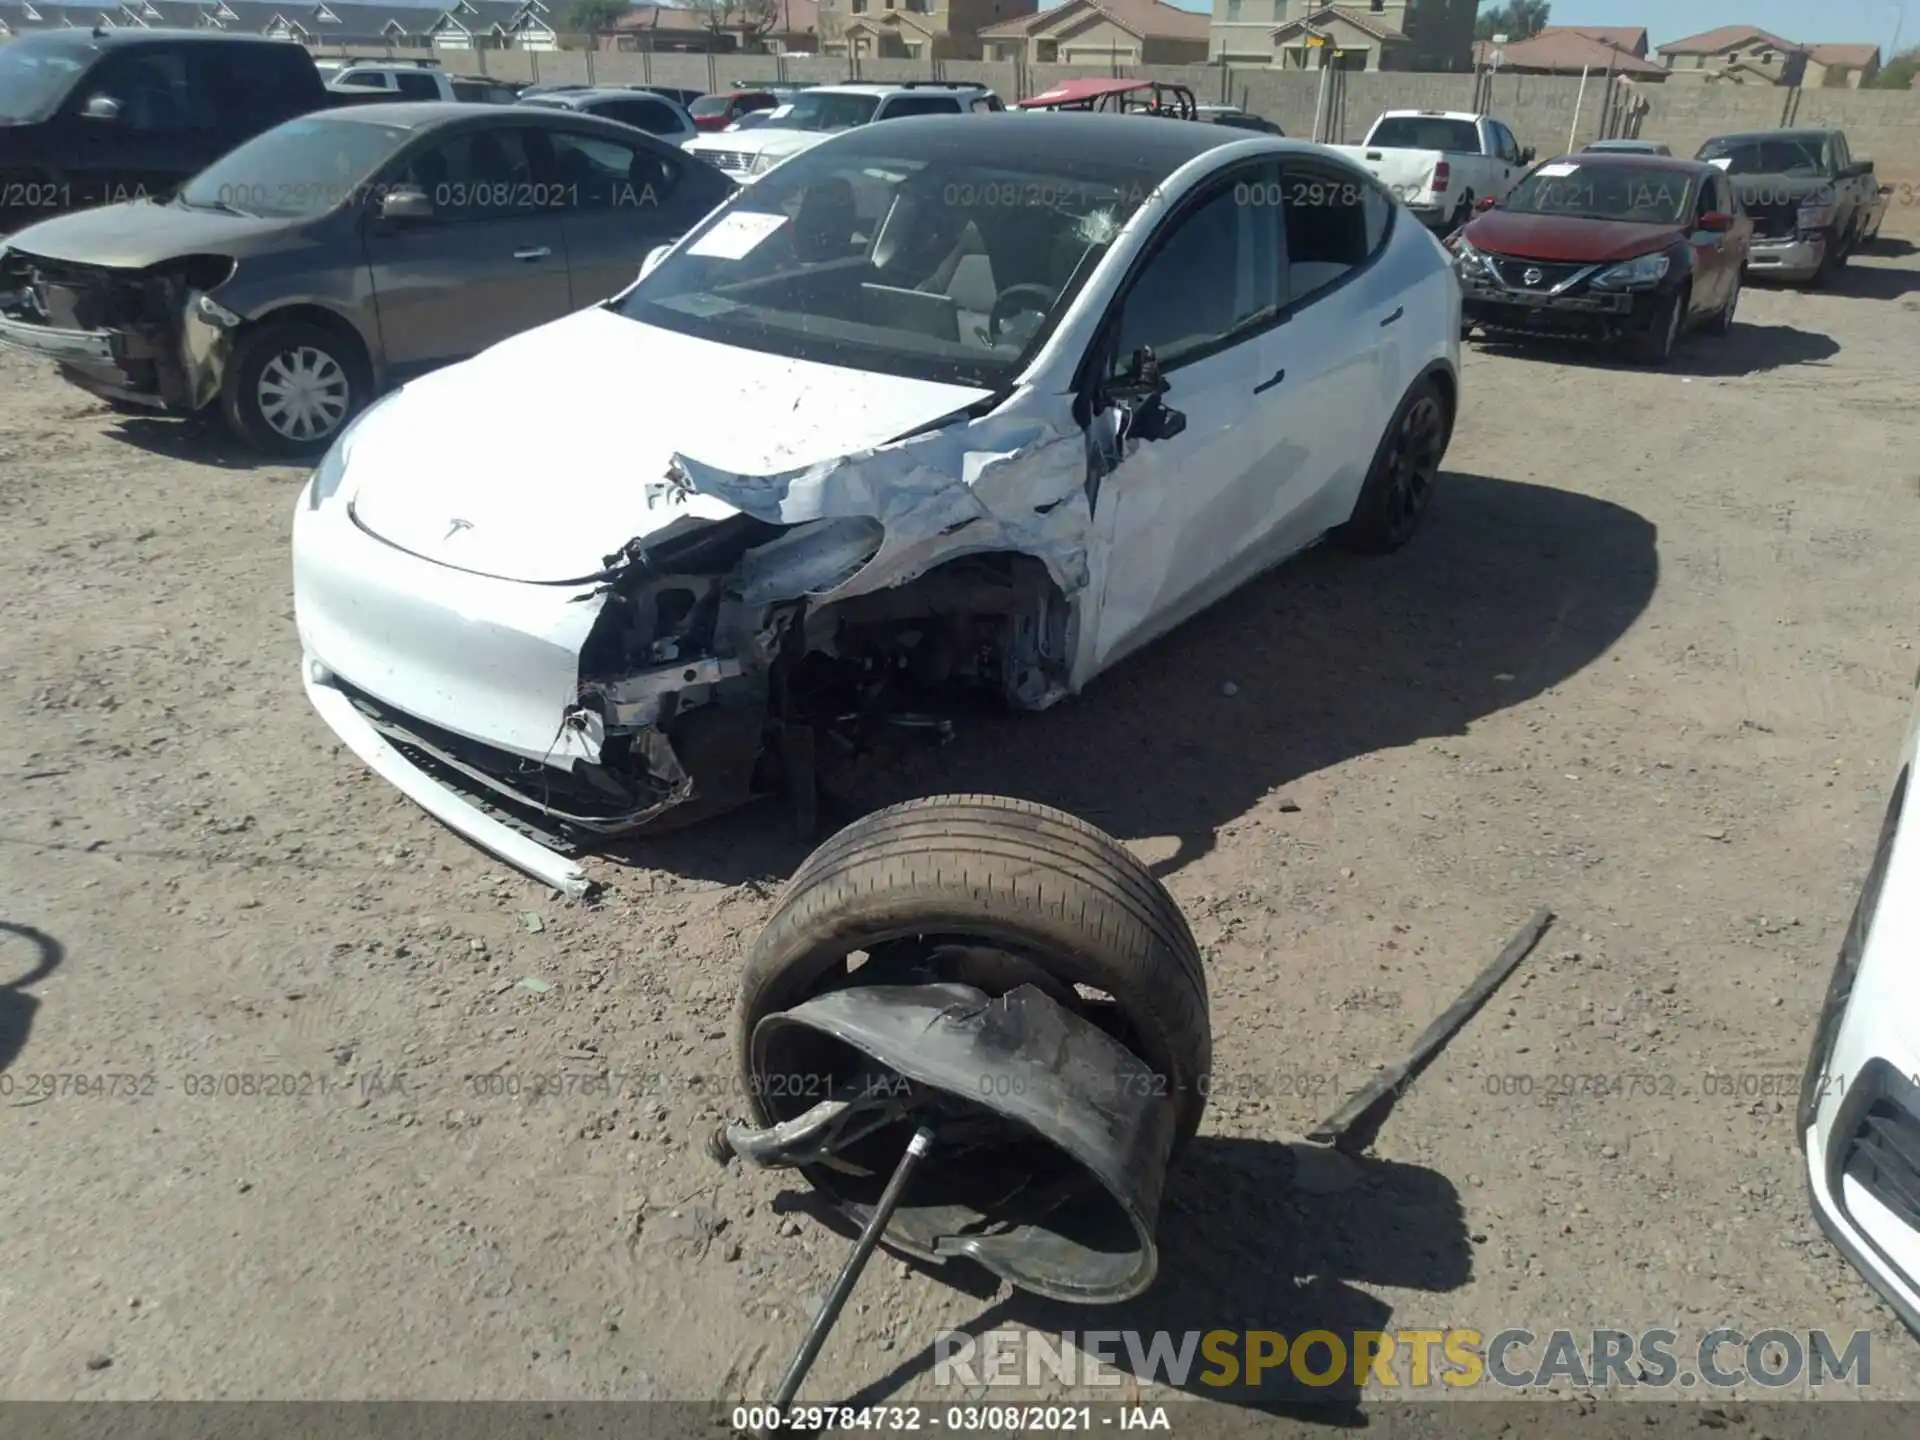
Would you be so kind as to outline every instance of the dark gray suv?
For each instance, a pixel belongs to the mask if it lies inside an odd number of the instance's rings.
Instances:
[[[183,185],[170,200],[104,206],[31,225],[0,243],[0,343],[56,362],[65,378],[121,407],[191,413],[217,405],[242,438],[265,451],[291,454],[322,449],[375,393],[625,290],[650,250],[677,238],[737,188],[708,163],[633,128],[569,109],[453,103],[397,103],[321,112],[291,120],[242,145]]]

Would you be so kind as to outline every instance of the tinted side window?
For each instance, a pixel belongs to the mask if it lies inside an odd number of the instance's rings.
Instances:
[[[642,100],[621,100],[597,107],[593,112],[657,135],[678,135],[684,130],[678,116],[669,106],[654,101]]]
[[[916,115],[960,113],[961,108],[959,101],[949,96],[916,96],[909,95],[895,97],[887,101],[877,119],[892,119]]]
[[[1287,304],[1295,304],[1333,285],[1367,261],[1373,251],[1369,235],[1366,200],[1373,187],[1335,170],[1298,162],[1287,163],[1283,188],[1287,267]]]
[[[1392,221],[1394,204],[1390,196],[1376,185],[1364,185],[1362,195],[1367,237],[1367,253],[1370,258],[1384,246]]]
[[[675,159],[600,136],[569,132],[552,132],[547,136],[553,154],[552,185],[563,188],[563,204],[568,210],[595,211],[650,208],[664,203],[680,178],[683,166]]]
[[[1221,349],[1236,332],[1253,330],[1279,310],[1281,261],[1275,200],[1281,194],[1278,167],[1263,164],[1237,173],[1231,183],[1221,182],[1198,206],[1173,219],[1171,229],[1130,283],[1122,306],[1111,371],[1124,373],[1139,348],[1149,347],[1163,366],[1170,367]]]
[[[268,53],[233,53],[220,46],[200,46],[188,53],[196,88],[211,97],[222,122],[237,129],[263,129],[297,109],[294,97],[305,96],[307,84],[292,61],[305,65],[305,55],[295,47],[249,47],[250,52],[265,49]],[[283,48],[291,52],[283,56],[276,52]]]
[[[1836,167],[1843,168],[1851,164],[1850,148],[1845,135],[1836,132],[1833,138],[1833,148]]]
[[[147,133],[177,133],[218,128],[214,99],[203,86],[192,85],[186,59],[177,49],[144,48],[135,52],[108,56],[75,92],[76,103],[83,104],[95,94],[108,96],[121,104],[119,123],[132,131]]]
[[[384,72],[356,71],[350,70],[339,75],[337,83],[358,88],[381,89],[392,89],[392,78]]]
[[[419,74],[403,73],[395,77],[399,93],[411,99],[423,99],[430,100],[440,98],[440,89],[435,77],[423,73]]]
[[[418,185],[435,207],[436,219],[453,222],[489,219],[541,209],[552,197],[541,195],[524,128],[505,126],[465,132],[430,145],[405,161],[394,183]]]

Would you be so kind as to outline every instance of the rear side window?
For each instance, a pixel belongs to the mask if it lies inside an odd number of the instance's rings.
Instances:
[[[338,77],[337,84],[358,88],[377,89],[392,89],[391,77],[384,72],[370,71],[346,71]]]
[[[549,132],[553,180],[564,189],[567,207],[585,211],[648,209],[663,203],[681,178],[682,166],[678,161],[638,145],[629,145],[606,137],[570,132]]]
[[[190,54],[194,82],[212,98],[224,122],[241,128],[263,128],[305,106],[299,102],[312,82],[304,80],[305,55],[294,46],[249,46],[243,53],[232,53],[223,46],[202,46]]]
[[[655,101],[641,99],[615,101],[594,107],[592,112],[656,135],[679,135],[684,128],[677,113],[668,105]]]
[[[408,98],[430,100],[439,98],[441,92],[436,77],[426,74],[402,73],[396,77],[399,92]]]
[[[1282,188],[1287,260],[1287,305],[1296,304],[1342,281],[1372,256],[1366,201],[1373,187],[1337,169],[1289,160]]]
[[[888,101],[877,118],[884,119],[902,118],[916,115],[960,113],[961,107],[958,100],[950,96],[916,96],[908,95],[895,97]]]

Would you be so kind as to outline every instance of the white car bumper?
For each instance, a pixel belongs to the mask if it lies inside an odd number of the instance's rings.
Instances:
[[[1909,736],[1892,801],[1822,1009],[1801,1091],[1798,1119],[1814,1213],[1824,1232],[1918,1335],[1920,1331],[1920,973],[1912,961],[1920,945],[1920,827],[1901,824],[1903,810],[1913,815],[1911,788],[1918,729]]]
[[[297,506],[293,535],[294,592],[304,685],[320,717],[361,759],[446,824],[496,855],[573,896],[585,894],[588,879],[572,862],[501,822],[415,764],[383,735],[362,707],[367,700],[507,757],[565,775],[576,760],[598,760],[598,735],[562,724],[577,695],[579,652],[601,606],[591,589],[508,582],[436,565],[380,541],[362,530],[339,499],[311,510],[304,491]]]

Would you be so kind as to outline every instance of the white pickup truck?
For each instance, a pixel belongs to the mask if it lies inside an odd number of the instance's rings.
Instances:
[[[1382,113],[1360,146],[1329,146],[1359,162],[1390,188],[1395,196],[1426,223],[1448,232],[1464,223],[1482,197],[1503,198],[1534,160],[1534,150],[1521,148],[1507,125],[1488,116],[1459,112],[1396,110]]]

